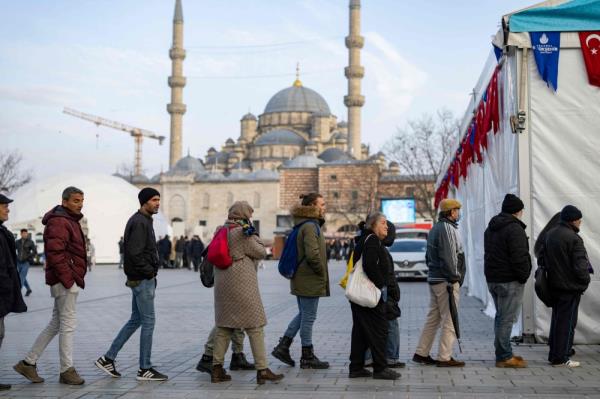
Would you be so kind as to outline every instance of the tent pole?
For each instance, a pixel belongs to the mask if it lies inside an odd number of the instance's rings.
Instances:
[[[533,214],[532,188],[531,181],[531,145],[530,122],[529,86],[528,75],[529,67],[528,54],[529,48],[523,48],[519,53],[521,63],[517,62],[518,67],[519,85],[518,108],[520,124],[523,128],[517,136],[518,158],[518,184],[519,196],[523,200],[525,207],[523,219],[527,226],[527,236],[532,238]],[[529,278],[526,284],[524,291],[522,315],[522,327],[523,325],[522,338],[524,343],[531,343],[535,342],[535,333],[534,296],[533,278]],[[530,250],[534,247],[530,244]],[[533,254],[530,258],[534,259]]]

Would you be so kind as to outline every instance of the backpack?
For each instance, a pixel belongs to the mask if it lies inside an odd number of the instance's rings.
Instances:
[[[229,239],[229,231],[233,228],[238,227],[235,225],[225,225],[217,230],[212,240],[208,246],[206,260],[219,269],[226,269],[232,265],[233,260],[229,252],[229,247],[228,243]]]
[[[205,249],[202,253],[202,257],[203,259],[199,267],[200,271],[200,278],[202,283],[205,287],[210,288],[214,286],[214,268],[213,264],[208,261],[207,257],[207,253],[208,249]]]
[[[284,278],[290,279],[294,277],[299,265],[304,259],[298,260],[298,251],[297,238],[300,227],[306,223],[313,223],[316,229],[317,237],[320,237],[320,227],[316,221],[312,220],[308,220],[294,226],[289,236],[287,237],[282,254],[279,260],[278,267],[279,272]]]
[[[542,244],[541,250],[539,252],[540,255],[537,260],[538,266],[535,272],[535,282],[534,286],[537,297],[548,307],[552,307],[555,303],[555,299],[553,295],[552,290],[549,283],[548,274],[548,269],[544,257],[545,248],[545,244]]]

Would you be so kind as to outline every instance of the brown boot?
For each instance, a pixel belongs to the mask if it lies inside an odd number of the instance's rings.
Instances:
[[[281,380],[285,377],[284,376],[283,374],[275,374],[268,368],[265,369],[257,371],[257,384],[261,385],[268,381],[276,382]]]
[[[465,362],[457,360],[451,357],[450,360],[446,361],[437,361],[436,367],[463,367],[465,366]]]
[[[222,365],[213,365],[213,367],[211,375],[211,383],[217,383],[231,381],[231,376],[227,374]]]
[[[79,376],[74,367],[69,367],[65,372],[61,373],[60,374],[59,382],[63,384],[72,385],[80,385],[84,384],[85,381]]]
[[[14,370],[26,378],[30,381],[34,383],[41,383],[45,380],[38,375],[36,365],[31,365],[27,364],[24,360],[22,360],[12,367]]]
[[[522,358],[515,356],[503,361],[497,361],[496,363],[496,367],[501,368],[526,368],[527,366],[527,361],[526,361]]]

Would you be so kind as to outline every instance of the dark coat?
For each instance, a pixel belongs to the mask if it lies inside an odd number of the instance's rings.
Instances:
[[[134,281],[150,279],[156,276],[159,266],[159,259],[153,224],[151,216],[147,216],[139,211],[130,217],[125,228],[124,237],[124,271],[128,279]]]
[[[201,258],[205,247],[204,244],[201,239],[195,239],[195,238],[191,240],[191,245],[190,243],[191,249],[191,257],[196,259]]]
[[[87,265],[86,246],[83,232],[79,223],[83,215],[76,215],[59,205],[51,210],[44,216],[42,223],[45,227],[43,235],[46,264],[45,272],[46,284],[51,286],[60,283],[69,290],[76,283],[81,288],[85,287],[84,277],[87,271]]]
[[[506,213],[500,213],[491,219],[484,235],[484,270],[487,282],[492,283],[503,283],[517,281],[522,284],[526,282],[530,275],[532,266],[529,251],[529,245],[527,236],[525,232],[526,226],[522,221],[510,214]]]
[[[588,269],[590,266],[589,259],[582,239],[578,234],[579,230],[573,226],[564,222],[560,222],[557,226],[548,232],[544,252],[544,261],[548,271],[548,279],[551,287],[557,290],[566,292],[583,293],[587,288],[590,282],[590,274]]]
[[[372,281],[377,288],[382,289],[388,285],[388,255],[380,240],[374,234],[371,230],[365,228],[362,232],[358,240],[353,259],[355,264],[361,257],[363,269],[368,278]]]
[[[158,242],[158,250],[160,254],[164,257],[168,258],[170,256],[171,250],[172,245],[170,241],[166,236]]]
[[[176,241],[175,248],[176,252],[183,253],[185,250],[185,246],[186,242],[184,238],[180,238],[180,239]]]
[[[16,253],[14,237],[12,233],[0,222],[0,319],[10,313],[19,313],[27,311],[27,307],[23,300],[21,292],[21,282],[16,267]]]
[[[37,251],[35,243],[30,238],[22,239],[23,238],[16,240],[17,260],[20,262],[24,262],[33,263]]]
[[[393,320],[401,316],[401,311],[399,307],[399,303],[401,296],[400,288],[397,281],[394,271],[394,264],[393,259],[388,249],[388,248],[392,246],[396,237],[396,232],[394,224],[388,221],[388,234],[382,242],[387,256],[386,264],[387,266],[387,290],[386,313],[387,320]]]
[[[330,296],[329,277],[327,260],[325,239],[322,231],[314,223],[310,222],[302,225],[299,229],[297,238],[298,258],[300,261],[297,271],[290,282],[291,289],[291,293],[298,296],[319,297]],[[319,212],[317,208],[313,206],[297,206],[291,210],[294,221],[294,226],[309,220],[317,221],[317,224],[322,224],[320,219]]]

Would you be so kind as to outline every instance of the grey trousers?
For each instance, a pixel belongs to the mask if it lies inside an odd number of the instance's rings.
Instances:
[[[231,337],[232,345],[232,349],[233,353],[239,353],[243,352],[244,330],[240,329],[234,329]],[[204,354],[208,356],[213,356],[214,349],[215,345],[215,337],[217,332],[217,328],[218,327],[214,326],[210,333],[205,345],[205,349]]]

